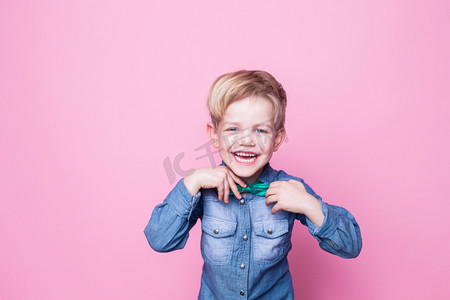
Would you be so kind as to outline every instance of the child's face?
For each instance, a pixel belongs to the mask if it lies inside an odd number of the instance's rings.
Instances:
[[[274,127],[274,121],[275,113],[273,105],[271,101],[263,97],[256,96],[251,98],[246,98],[233,103],[228,107],[222,119],[217,128],[211,123],[208,124],[208,133],[213,143],[214,147],[219,148],[219,152],[222,159],[231,170],[248,184],[256,180],[262,172],[264,167],[270,159],[274,151],[277,151],[284,139],[285,133],[283,129],[277,134]]]

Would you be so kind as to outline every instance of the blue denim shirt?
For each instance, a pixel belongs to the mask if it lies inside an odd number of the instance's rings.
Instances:
[[[191,196],[181,179],[161,205],[155,207],[150,220],[144,231],[150,245],[155,251],[166,252],[184,248],[189,235],[189,230],[193,227],[197,220],[201,219],[202,236],[201,241],[201,250],[204,261],[199,299],[294,299],[293,285],[287,259],[287,255],[292,246],[291,241],[292,230],[296,219],[308,227],[309,231],[318,241],[321,249],[344,258],[352,258],[358,255],[362,246],[360,230],[355,218],[344,208],[324,203],[321,199],[302,179],[291,176],[282,171],[275,171],[268,163],[258,180],[262,182],[285,181],[292,179],[302,182],[308,192],[320,201],[325,218],[323,223],[319,228],[305,216],[284,211],[271,215],[272,206],[266,206],[264,197],[248,194],[240,200],[231,195],[228,204],[218,201],[217,189],[201,189],[196,196]]]

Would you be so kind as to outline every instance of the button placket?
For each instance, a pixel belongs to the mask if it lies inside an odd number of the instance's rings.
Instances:
[[[238,258],[238,263],[240,260],[241,264],[238,264],[239,268],[237,270],[239,281],[240,289],[239,293],[242,297],[243,300],[247,298],[246,294],[247,290],[248,271],[250,250],[249,247],[251,246],[247,243],[246,243],[249,239],[248,233],[250,229],[249,219],[249,205],[246,205],[248,200],[247,195],[243,195],[243,198],[239,200],[240,212],[240,219],[245,226],[244,227],[240,234],[242,241],[238,244],[240,244],[240,252],[242,253]]]

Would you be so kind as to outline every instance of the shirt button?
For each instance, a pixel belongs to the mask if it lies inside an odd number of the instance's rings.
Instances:
[[[214,229],[214,234],[218,234],[219,232],[219,230],[218,229]]]
[[[267,233],[270,234],[274,233],[273,232],[272,229],[268,229]]]
[[[241,199],[243,200],[240,200],[240,204],[243,205],[245,204],[245,200]]]
[[[243,264],[241,264],[240,267],[243,271],[245,269],[245,265]]]
[[[248,240],[248,236],[246,235],[244,235],[243,240],[246,241]]]
[[[241,296],[244,296],[245,295],[244,291],[241,290],[240,293]]]

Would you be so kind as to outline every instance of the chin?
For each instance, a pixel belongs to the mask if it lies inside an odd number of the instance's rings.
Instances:
[[[257,175],[259,176],[262,172],[265,165],[259,166],[260,167],[254,166],[251,168],[240,166],[232,162],[229,166],[232,171],[239,177],[242,179],[249,178],[251,178]],[[256,177],[255,180],[257,179]]]
[[[236,175],[242,179],[250,178],[255,176],[258,172],[250,172],[252,173],[246,172],[235,172]]]

